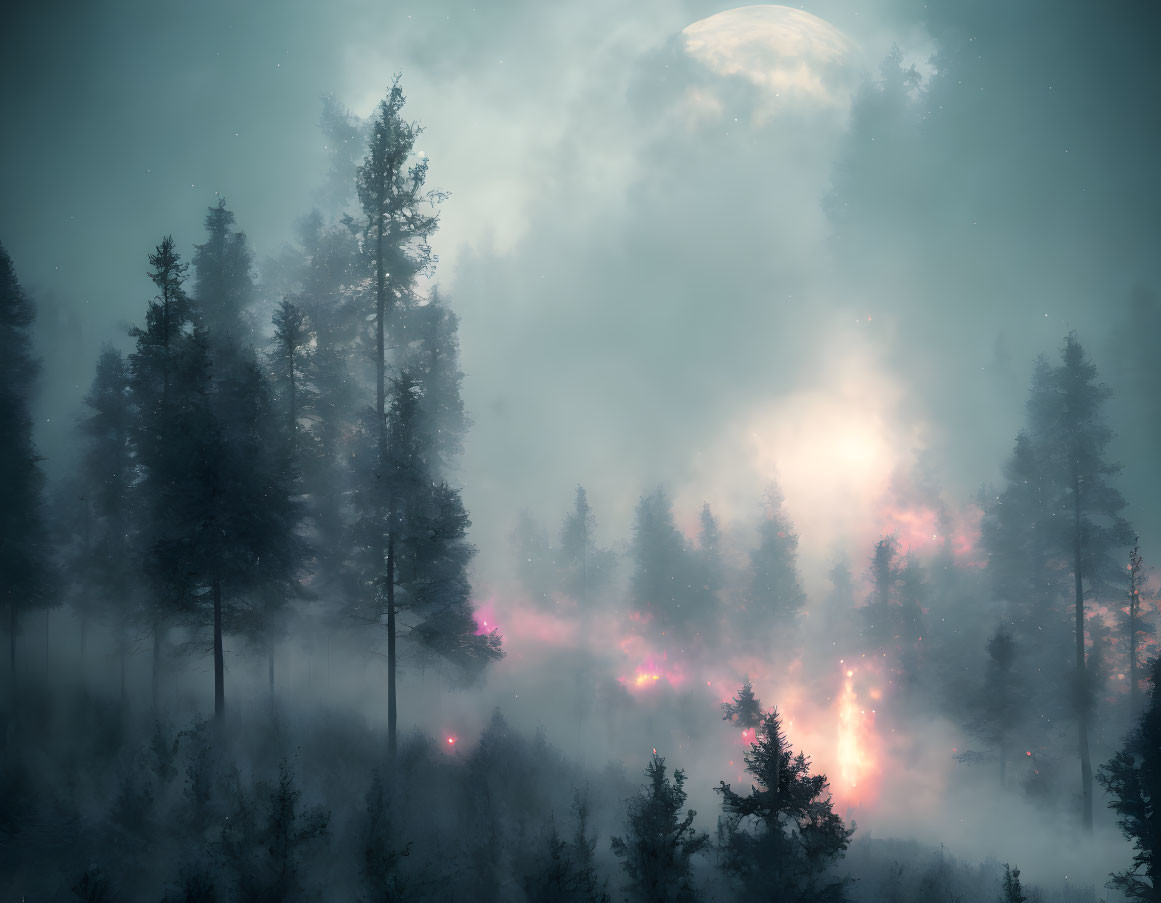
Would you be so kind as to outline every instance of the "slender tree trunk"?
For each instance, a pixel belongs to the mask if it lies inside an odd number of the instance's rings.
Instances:
[[[376,412],[378,421],[380,440],[385,439],[385,323],[386,301],[386,277],[383,256],[383,231],[382,216],[376,228],[376,339],[377,344],[376,363]]]
[[[224,716],[224,668],[222,626],[222,590],[220,577],[215,576],[212,584],[213,606],[213,643],[214,665],[214,716],[216,722],[221,723]]]
[[[387,568],[387,622],[388,644],[388,751],[391,761],[395,759],[397,747],[397,706],[396,683],[396,617],[394,601],[394,545],[395,539],[393,531],[388,537]]]
[[[84,661],[86,648],[86,637],[87,617],[82,614],[80,622],[80,649],[79,654],[82,665]]]
[[[1091,832],[1093,828],[1092,769],[1088,732],[1088,692],[1085,657],[1085,624],[1082,565],[1081,513],[1079,495],[1079,475],[1074,471],[1073,477],[1074,501],[1074,568],[1076,668],[1078,700],[1078,742],[1081,765],[1082,799],[1082,823],[1085,830]]]
[[[1141,563],[1137,545],[1135,545],[1130,559],[1129,637],[1129,675],[1130,683],[1129,706],[1130,724],[1135,719],[1139,710],[1138,665],[1138,627],[1139,605],[1138,575]]]
[[[155,617],[153,622],[152,639],[153,640],[151,690],[152,708],[156,716],[158,712],[161,642],[161,618]]]
[[[275,694],[274,665],[274,648],[272,642],[268,648],[268,679],[270,701],[272,708],[274,704]]]

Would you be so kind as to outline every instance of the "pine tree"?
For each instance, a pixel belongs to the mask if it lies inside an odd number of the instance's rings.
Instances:
[[[140,489],[144,509],[143,568],[151,595],[141,614],[152,639],[152,705],[157,709],[163,636],[173,615],[187,606],[193,591],[191,569],[184,556],[189,540],[188,522],[176,510],[186,497],[192,467],[186,440],[196,436],[197,414],[204,406],[200,396],[207,388],[205,381],[178,379],[188,373],[187,364],[201,361],[201,355],[193,354],[191,305],[184,289],[186,266],[176,251],[172,237],[167,235],[149,256],[150,278],[159,292],[148,304],[144,326],[131,330],[137,346],[130,358],[130,387],[138,414],[136,443],[138,462],[142,470]]]
[[[982,740],[994,748],[999,759],[1001,788],[1006,787],[1006,773],[1012,731],[1022,722],[1025,705],[1025,697],[1022,682],[1017,671],[1017,644],[1006,628],[1000,626],[987,642],[988,659],[983,684],[974,706],[975,714],[970,727]]]
[[[589,575],[589,558],[593,543],[593,533],[596,521],[583,486],[577,485],[574,508],[565,518],[561,532],[559,564],[565,572],[564,585],[565,591],[577,598],[583,603],[588,603]]]
[[[684,789],[685,775],[681,769],[674,770],[672,781],[668,778],[664,758],[654,754],[646,770],[648,782],[639,794],[629,801],[626,835],[612,838],[611,847],[629,878],[632,896],[643,903],[680,903],[697,900],[699,895],[692,881],[691,860],[709,846],[709,836],[692,827],[696,812],[689,809],[681,816],[687,797]]]
[[[202,586],[209,589],[207,604],[211,608],[215,673],[215,713],[220,719],[224,712],[224,634],[235,631],[267,652],[270,682],[273,686],[273,646],[281,627],[282,612],[289,599],[300,593],[308,553],[299,530],[304,511],[295,489],[296,477],[290,452],[282,441],[282,421],[276,415],[265,377],[252,350],[226,346],[219,353],[220,371],[214,374],[211,403],[201,414],[205,424],[195,443],[198,454],[190,508],[191,522],[197,525],[192,551],[192,566]]]
[[[502,657],[499,634],[477,630],[470,601],[471,589],[467,571],[475,550],[466,537],[470,522],[458,490],[432,477],[426,453],[432,446],[421,430],[422,391],[413,376],[406,370],[393,381],[385,441],[380,445],[369,430],[364,430],[364,471],[357,475],[359,489],[355,500],[359,513],[357,535],[364,559],[362,566],[375,601],[372,614],[386,626],[388,679],[388,750],[393,757],[397,746],[397,641],[402,629],[417,647],[453,664],[461,675],[474,678],[487,663]]]
[[[657,633],[691,642],[695,638],[706,639],[716,628],[717,610],[716,601],[699,578],[695,561],[675,523],[669,498],[664,489],[659,489],[641,497],[636,509],[630,553],[634,568],[630,580],[630,592],[637,609],[652,619]]]
[[[740,691],[731,702],[722,703],[723,720],[727,720],[745,729],[757,728],[763,719],[763,715],[760,703],[754,693],[750,679],[746,677]]]
[[[274,383],[277,387],[285,420],[285,432],[292,457],[297,460],[299,453],[299,420],[304,411],[304,383],[308,358],[308,348],[312,336],[309,321],[304,310],[289,298],[284,298],[273,314],[272,321],[274,329],[272,359]]]
[[[422,396],[419,431],[430,444],[425,456],[433,473],[439,478],[446,478],[463,448],[463,440],[470,422],[461,397],[462,373],[459,360],[458,318],[435,290],[427,303],[409,307],[396,334],[409,345],[401,361],[401,368],[408,370],[416,380]]]
[[[1142,594],[1147,591],[1147,578],[1143,571],[1143,560],[1139,550],[1139,543],[1135,542],[1129,557],[1127,603],[1123,611],[1122,624],[1128,640],[1129,715],[1131,719],[1135,719],[1140,710],[1140,645],[1143,638],[1153,633],[1153,626],[1144,619],[1142,608]]]
[[[1151,663],[1152,688],[1148,705],[1121,748],[1112,759],[1100,768],[1097,779],[1112,797],[1109,807],[1118,815],[1118,825],[1136,849],[1131,868],[1112,876],[1112,885],[1130,899],[1157,902],[1161,900],[1161,656]]]
[[[422,130],[400,118],[405,98],[397,77],[386,99],[380,102],[372,125],[368,153],[356,176],[357,189],[364,216],[364,249],[373,272],[376,386],[376,418],[385,430],[387,386],[386,379],[386,334],[396,299],[412,295],[414,278],[433,261],[428,240],[438,226],[438,216],[423,211],[444,197],[441,193],[424,190],[428,166],[426,157],[411,162],[416,139]]]
[[[828,872],[844,854],[853,832],[833,810],[825,775],[810,775],[810,761],[801,753],[794,755],[782,731],[776,709],[764,716],[760,729],[745,758],[747,772],[757,781],[747,796],[737,795],[725,781],[718,786],[726,817],[723,867],[754,899],[807,903],[842,900],[845,880]]]
[[[204,243],[196,246],[192,260],[196,276],[195,300],[200,323],[208,330],[213,346],[230,340],[239,345],[247,345],[250,333],[245,320],[246,310],[253,301],[255,292],[251,274],[252,258],[243,233],[232,230],[236,218],[223,199],[209,209],[204,222],[208,237]]]
[[[1085,595],[1109,597],[1121,580],[1123,550],[1131,544],[1132,532],[1122,515],[1126,502],[1110,481],[1120,469],[1105,458],[1112,434],[1103,420],[1103,409],[1111,390],[1096,381],[1097,372],[1073,333],[1065,339],[1059,366],[1053,367],[1043,358],[1037,365],[1028,406],[1029,430],[1049,479],[1051,507],[1064,516],[1055,518],[1052,533],[1056,554],[1070,561],[1073,581],[1075,661],[1075,709],[1081,765],[1082,819],[1085,829],[1092,828],[1092,771],[1089,738],[1092,694],[1086,669],[1085,638]]]
[[[376,771],[372,784],[365,797],[365,818],[361,833],[362,856],[360,875],[368,892],[367,900],[388,903],[404,899],[405,889],[400,871],[400,860],[410,855],[411,843],[400,845],[396,839],[395,828],[391,815],[388,795],[380,774]]]
[[[133,403],[129,369],[121,352],[107,347],[100,356],[90,391],[83,400],[90,413],[79,425],[85,443],[80,469],[84,490],[87,521],[79,560],[74,562],[80,583],[76,600],[84,618],[91,616],[107,622],[113,629],[120,669],[120,689],[122,704],[126,701],[126,657],[128,653],[130,625],[137,617],[138,587],[137,541],[140,525],[137,515],[135,440],[137,418]]]
[[[872,595],[862,610],[868,635],[880,649],[893,644],[898,634],[898,620],[896,608],[898,582],[899,578],[898,541],[893,535],[886,535],[877,541],[870,563],[869,574],[873,586]]]
[[[1005,863],[1003,883],[1003,899],[1000,903],[1027,903],[1028,898],[1024,893],[1020,878],[1020,870]]]
[[[599,880],[593,860],[597,839],[588,832],[588,805],[584,795],[578,792],[574,795],[573,812],[577,819],[577,829],[571,842],[560,837],[554,821],[550,825],[544,848],[534,868],[525,876],[524,885],[526,898],[533,903],[611,903],[605,882]]]
[[[596,518],[588,501],[587,493],[583,486],[577,485],[573,510],[565,516],[561,530],[559,547],[555,557],[561,587],[566,594],[586,605],[592,600],[592,594],[600,590],[612,576],[615,556],[608,550],[597,547],[595,540]]]
[[[40,367],[33,355],[30,330],[35,318],[35,308],[18,281],[12,261],[6,250],[0,244],[0,473],[5,484],[5,502],[0,508],[0,573],[3,583],[3,597],[8,616],[10,673],[14,689],[16,673],[16,635],[21,617],[29,611],[49,604],[47,571],[48,541],[42,514],[43,478],[33,440],[29,399]]]
[[[705,590],[709,593],[716,594],[722,590],[725,582],[725,569],[722,557],[722,539],[720,526],[707,501],[701,510],[698,543],[698,567]]]
[[[759,526],[759,544],[749,555],[752,574],[746,600],[751,623],[756,626],[775,629],[783,640],[792,635],[805,602],[805,596],[800,585],[797,568],[798,537],[782,507],[781,494],[775,489],[768,494],[765,516]]]
[[[897,573],[898,611],[894,612],[898,632],[896,641],[899,651],[900,685],[905,693],[913,693],[919,688],[921,663],[920,649],[923,633],[923,613],[929,590],[923,568],[915,557],[908,553]]]
[[[1016,638],[1030,650],[1044,649],[1048,654],[1037,659],[1036,665],[1055,678],[1060,660],[1067,657],[1069,633],[1066,621],[1059,615],[1058,604],[1069,575],[1054,553],[1052,527],[1056,520],[1056,511],[1051,508],[1051,485],[1036,442],[1025,429],[1017,435],[1012,454],[1004,469],[1007,486],[985,508],[981,528],[981,542],[987,553],[989,579],[994,595],[1005,604]]]

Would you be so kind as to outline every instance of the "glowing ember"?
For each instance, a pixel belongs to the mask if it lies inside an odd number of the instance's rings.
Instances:
[[[856,789],[873,768],[866,742],[867,717],[865,710],[860,707],[854,685],[855,671],[847,668],[844,675],[842,691],[839,698],[838,717],[838,741],[836,753],[840,783],[836,788],[842,796],[853,798]]]

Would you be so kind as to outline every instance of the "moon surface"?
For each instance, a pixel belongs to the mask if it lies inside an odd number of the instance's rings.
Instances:
[[[847,106],[856,83],[859,53],[854,43],[830,23],[807,12],[781,5],[752,5],[724,11],[689,25],[681,33],[686,53],[717,76],[742,78],[762,89],[774,111],[792,105],[835,107]]]

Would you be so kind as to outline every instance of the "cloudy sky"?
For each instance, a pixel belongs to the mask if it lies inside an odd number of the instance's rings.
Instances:
[[[494,552],[522,507],[554,523],[583,481],[610,535],[622,535],[639,492],[665,481],[688,523],[705,499],[731,519],[754,513],[766,482],[779,479],[808,557],[824,558],[837,538],[862,536],[894,474],[924,475],[958,505],[998,475],[1018,424],[1033,359],[1075,328],[1119,396],[1116,425],[1142,531],[1158,527],[1156,403],[1148,400],[1156,373],[1132,293],[1159,285],[1158,63],[1151,43],[1159,15],[1141,2],[824,0],[800,8],[726,6],[693,0],[480,3],[48,2],[11,16],[0,38],[6,140],[0,146],[0,237],[43,308],[44,407],[79,400],[102,342],[120,342],[150,296],[145,254],[169,231],[187,251],[199,238],[204,209],[224,194],[262,261],[292,235],[294,223],[319,200],[329,158],[318,120],[324,92],[366,116],[400,71],[435,185],[450,191],[438,237],[439,283],[461,316],[466,398],[475,420],[461,474],[483,552]],[[39,425],[48,470],[67,467],[71,417]]]

